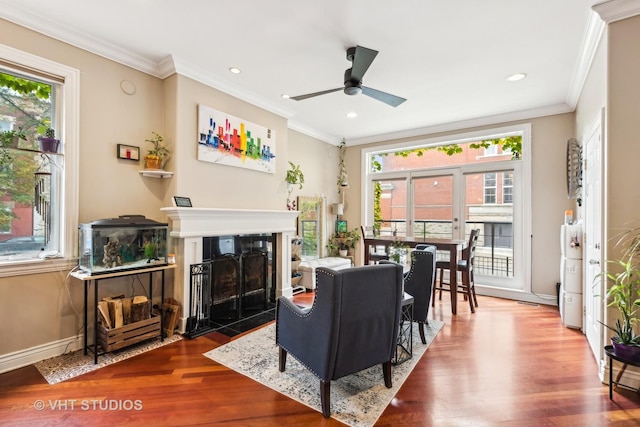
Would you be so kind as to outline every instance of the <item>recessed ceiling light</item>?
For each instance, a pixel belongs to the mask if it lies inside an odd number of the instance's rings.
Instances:
[[[229,71],[234,74],[240,74],[241,72],[242,71],[238,68],[236,67],[232,67],[228,69],[230,70]]]
[[[290,99],[290,96],[286,94],[282,94],[281,97],[284,99]]]
[[[350,112],[346,114],[346,117],[349,118],[355,118],[359,115],[355,112]]]
[[[512,82],[518,81],[524,79],[527,75],[524,73],[516,73],[511,75],[505,80]]]

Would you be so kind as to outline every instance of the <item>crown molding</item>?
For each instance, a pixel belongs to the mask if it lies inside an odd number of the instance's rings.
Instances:
[[[35,13],[24,5],[16,2],[11,8],[6,8],[2,13],[2,19],[9,21],[44,35],[105,58],[157,77],[157,63],[145,57],[133,53],[118,46],[86,33],[79,33],[73,29],[49,18],[45,15]]]
[[[592,11],[589,20],[586,32],[581,47],[577,63],[571,78],[570,85],[566,99],[566,104],[575,109],[577,105],[580,95],[585,83],[599,44],[604,32],[605,24],[596,13]]]
[[[412,129],[403,131],[358,138],[353,138],[349,140],[349,146],[358,145],[388,141],[406,138],[412,138],[445,132],[455,131],[477,127],[508,123],[509,122],[532,119],[534,118],[573,112],[576,109],[566,104],[558,104],[539,108],[524,110],[502,114],[482,117],[466,120]]]
[[[341,138],[337,137],[321,132],[316,129],[307,126],[292,120],[288,120],[288,128],[306,135],[324,142],[334,145],[340,144]]]
[[[592,8],[602,19],[607,24],[631,17],[640,14],[640,0],[611,0],[594,5]]]

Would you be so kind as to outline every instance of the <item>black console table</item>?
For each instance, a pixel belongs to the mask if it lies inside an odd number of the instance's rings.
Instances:
[[[175,268],[175,264],[166,265],[130,270],[116,271],[112,273],[108,273],[96,275],[90,275],[80,271],[74,271],[70,275],[84,283],[84,355],[88,354],[87,352],[90,348],[88,344],[88,336],[87,332],[88,322],[88,299],[89,287],[92,281],[94,284],[94,292],[93,307],[94,311],[93,342],[94,363],[97,364],[98,358],[98,287],[100,281],[114,278],[134,275],[145,274],[149,274],[149,289],[150,303],[153,292],[153,272],[161,272],[162,278],[160,312],[160,331],[159,335],[162,341],[164,338],[164,322],[163,309],[165,293],[165,270]]]
[[[640,361],[630,361],[619,357],[614,354],[613,346],[609,345],[604,347],[605,352],[609,359],[609,397],[612,401],[613,392],[612,394],[613,385],[619,386],[633,391],[640,392],[640,390],[620,383],[620,380],[623,374],[626,369],[627,365],[637,366],[640,367]],[[615,381],[613,381],[613,363],[613,359],[624,364],[617,376]]]
[[[396,365],[404,362],[408,360],[412,357],[412,343],[413,335],[412,331],[413,319],[413,311],[414,297],[408,293],[404,293],[402,302],[400,323],[399,327],[395,354],[392,360],[392,364]]]

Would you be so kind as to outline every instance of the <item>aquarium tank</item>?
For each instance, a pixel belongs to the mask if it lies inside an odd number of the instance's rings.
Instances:
[[[140,215],[124,215],[117,218],[102,219],[79,225],[79,267],[83,272],[93,275],[110,273],[124,270],[145,268],[155,266],[167,265],[167,246],[168,224],[155,221]]]

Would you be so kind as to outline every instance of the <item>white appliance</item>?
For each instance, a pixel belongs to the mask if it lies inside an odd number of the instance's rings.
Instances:
[[[561,230],[561,255],[560,282],[559,309],[563,324],[567,327],[581,329],[583,318],[583,306],[582,302],[583,286],[582,274],[583,268],[582,260],[583,246],[582,224],[574,224],[572,225],[562,225]]]

